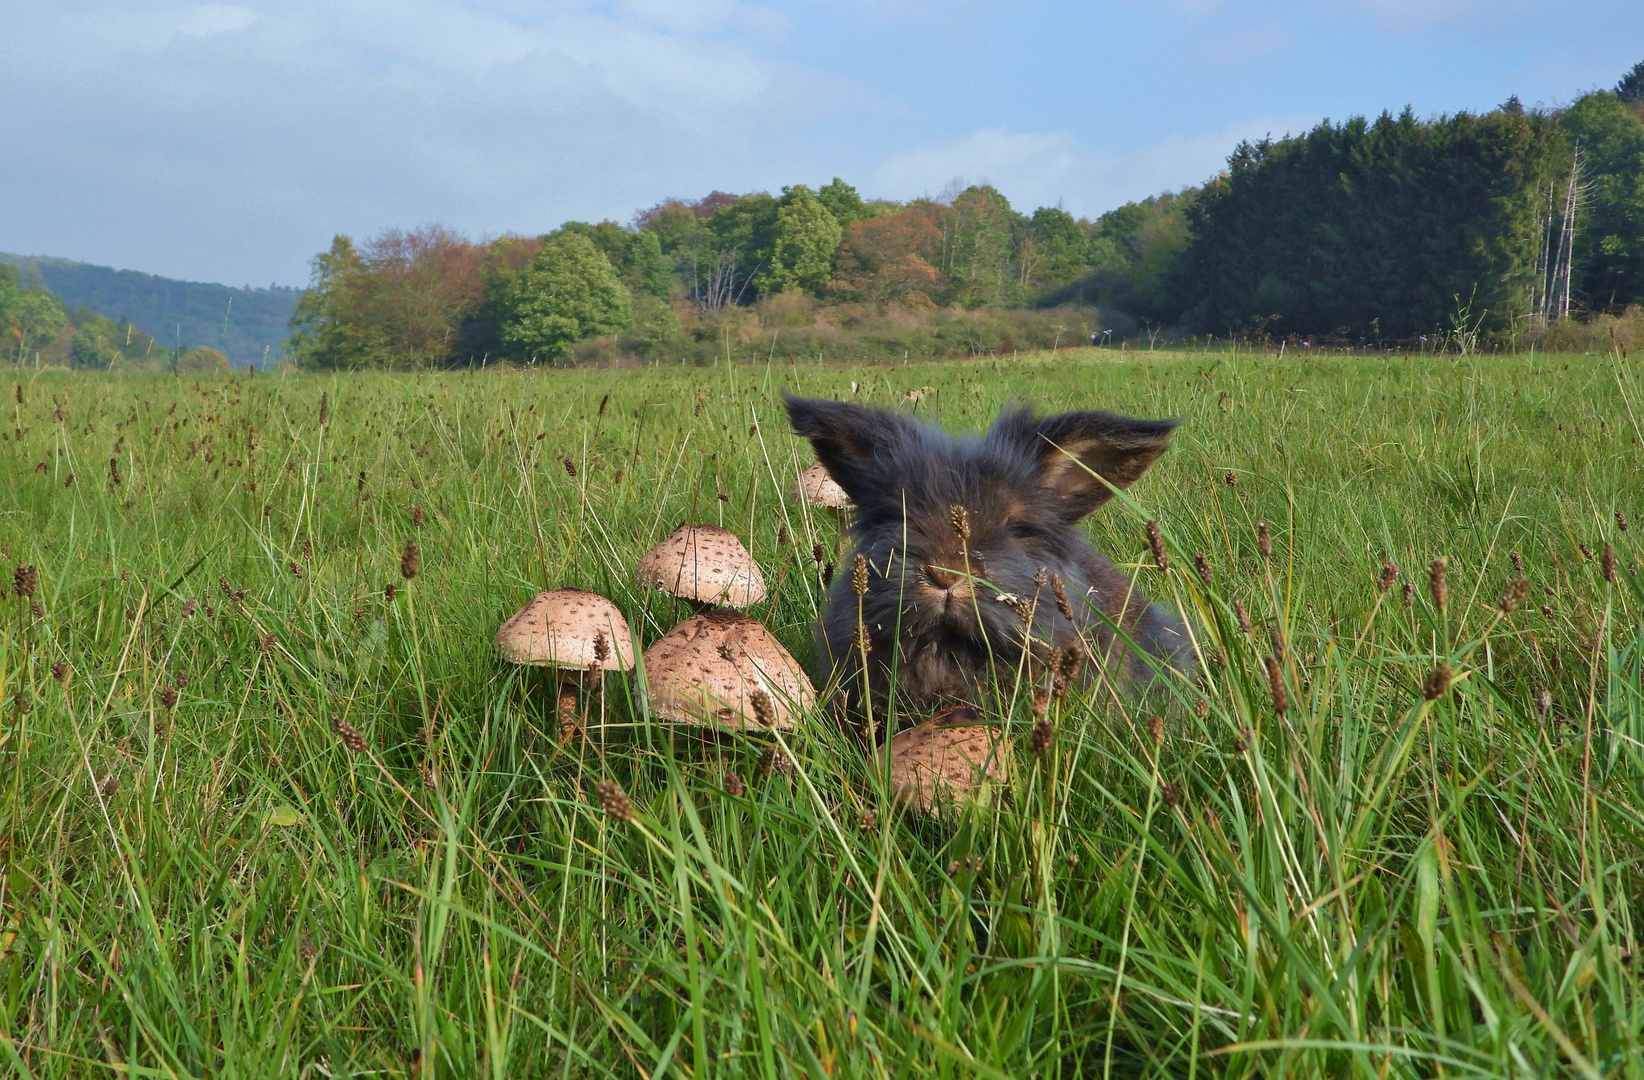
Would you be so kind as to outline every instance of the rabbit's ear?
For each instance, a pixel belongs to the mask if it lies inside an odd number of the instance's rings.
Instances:
[[[885,486],[880,471],[892,451],[917,433],[917,425],[907,417],[890,411],[825,400],[784,395],[790,421],[795,433],[809,440],[821,464],[857,505],[862,506]]]
[[[1180,420],[1142,420],[1099,411],[1075,412],[1037,419],[1028,409],[1002,414],[989,435],[1033,456],[1039,465],[1042,485],[1066,521],[1078,521],[1111,499],[1113,488],[1124,489],[1136,481],[1166,448],[1171,433]]]

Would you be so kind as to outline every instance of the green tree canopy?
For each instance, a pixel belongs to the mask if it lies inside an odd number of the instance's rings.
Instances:
[[[842,230],[847,229],[856,221],[872,215],[873,211],[865,204],[857,190],[836,176],[830,183],[820,188],[817,193],[818,199],[839,224]]]
[[[1587,195],[1585,209],[1578,222],[1574,254],[1580,288],[1590,306],[1601,307],[1616,303],[1644,303],[1644,116],[1612,93],[1586,94],[1558,120],[1569,141],[1580,149]]]
[[[527,357],[557,360],[567,355],[578,340],[618,333],[630,327],[632,316],[630,295],[608,260],[586,235],[564,231],[548,236],[541,249],[512,283],[511,294],[502,300],[508,313],[501,330],[502,341]]]
[[[814,191],[803,185],[786,188],[776,210],[768,256],[753,278],[762,295],[772,295],[789,290],[820,292],[831,279],[835,252],[839,247],[843,229]]]
[[[1615,89],[1616,96],[1623,102],[1630,104],[1644,102],[1644,61],[1640,61],[1619,81]]]

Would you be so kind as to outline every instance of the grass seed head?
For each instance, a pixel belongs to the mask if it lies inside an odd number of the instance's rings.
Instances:
[[[1224,483],[1230,488],[1235,488],[1237,485],[1237,476],[1233,471],[1229,470],[1224,474]]]
[[[829,586],[834,578],[836,568],[834,562],[830,561],[823,565],[821,579],[824,587]]]
[[[1203,584],[1207,589],[1211,587],[1213,579],[1213,570],[1207,558],[1203,553],[1195,552],[1194,557],[1195,569]]]
[[[868,572],[867,561],[864,554],[858,552],[853,556],[851,574],[851,584],[853,592],[859,597],[865,596],[868,589]]]
[[[630,799],[620,784],[613,780],[599,780],[595,786],[595,791],[606,814],[617,822],[628,823],[635,821],[636,814]]]
[[[38,585],[38,574],[36,568],[31,565],[18,565],[14,570],[13,580],[15,593],[19,597],[24,599],[33,598]]]
[[[175,686],[168,685],[161,692],[160,699],[162,706],[168,711],[174,708],[178,699],[178,692]]]
[[[1270,559],[1272,554],[1272,545],[1270,529],[1266,521],[1258,521],[1257,528],[1258,549],[1264,560]]]
[[[752,706],[757,720],[761,726],[768,728],[774,725],[776,716],[773,704],[768,694],[762,690],[754,690],[750,695],[750,702]]]
[[[1034,688],[1031,705],[1032,715],[1037,719],[1042,719],[1048,714],[1051,698],[1049,688],[1041,686]]]
[[[1050,582],[1057,609],[1070,622],[1074,621],[1074,614],[1065,585],[1059,574],[1053,573],[1050,576]]]
[[[1594,557],[1592,549],[1584,542],[1578,542],[1577,546],[1583,558],[1583,562],[1592,562]]]
[[[318,420],[319,426],[324,427],[327,423],[329,416],[329,397],[328,392],[322,392],[319,408],[319,415]]]
[[[1413,583],[1406,581],[1403,586],[1402,591],[1402,601],[1404,608],[1409,609],[1413,606],[1415,593]]]
[[[602,666],[609,657],[609,642],[606,635],[603,631],[596,632],[593,647],[593,653],[596,663]]]
[[[1156,746],[1162,745],[1164,738],[1164,720],[1162,715],[1150,715],[1146,723],[1149,739]]]
[[[395,602],[397,595],[397,587],[392,581],[384,587],[383,593],[385,602],[391,604]]]
[[[1390,590],[1397,580],[1398,574],[1398,567],[1392,561],[1386,561],[1383,566],[1377,586],[1379,594],[1384,594]]]
[[[1065,682],[1071,683],[1081,672],[1087,659],[1084,649],[1079,644],[1075,643],[1066,647],[1061,654],[1059,661],[1058,673]]]
[[[1528,579],[1523,577],[1517,577],[1510,582],[1499,599],[1499,607],[1502,613],[1509,614],[1516,610],[1523,602],[1530,590],[1530,583]]]
[[[1447,558],[1442,556],[1430,563],[1428,570],[1428,579],[1430,594],[1435,607],[1442,612],[1447,608],[1448,599],[1447,578]]]
[[[791,771],[793,765],[786,755],[781,753],[777,748],[773,747],[763,752],[758,760],[757,767],[760,772],[770,775],[785,775]]]
[[[1042,760],[1047,756],[1054,742],[1054,726],[1046,719],[1040,719],[1033,727],[1030,739],[1030,750],[1035,758]]]
[[[733,797],[741,797],[746,790],[741,776],[733,770],[727,769],[723,775],[722,786],[725,793]]]
[[[50,670],[52,675],[58,682],[66,685],[70,673],[69,665],[63,660],[59,659],[52,666]]]
[[[355,727],[340,715],[332,717],[331,725],[332,730],[348,751],[354,754],[360,754],[366,752],[369,748],[369,741],[362,731]]]
[[[1509,557],[1516,574],[1521,575],[1525,573],[1522,558],[1517,550],[1513,550],[1509,552]]]
[[[413,505],[412,510],[412,525],[415,527],[421,527],[424,523],[424,512],[421,505]]]
[[[1232,604],[1240,631],[1247,635],[1253,633],[1253,625],[1246,607],[1241,600],[1235,599]]]
[[[813,560],[817,565],[821,565],[824,561],[826,556],[826,547],[820,542],[815,542],[812,548],[812,556]]]
[[[789,538],[789,531],[785,524],[779,526],[777,533],[776,540],[778,546],[783,547],[787,545]]]
[[[1148,520],[1145,525],[1147,539],[1149,544],[1156,567],[1162,571],[1169,570],[1169,560],[1157,521],[1153,520]]]
[[[1423,694],[1425,699],[1429,701],[1438,700],[1449,688],[1453,679],[1453,672],[1443,661],[1436,663],[1428,674],[1423,684]]]
[[[1604,581],[1612,583],[1616,580],[1618,562],[1616,550],[1611,543],[1606,542],[1603,548],[1601,564],[1601,569]]]
[[[1172,782],[1164,782],[1161,787],[1161,797],[1166,806],[1173,809],[1179,806],[1183,798],[1183,791],[1179,784]]]
[[[950,509],[950,520],[954,533],[964,542],[968,542],[971,536],[971,528],[966,508],[961,505],[952,505]]]
[[[1268,678],[1270,692],[1275,712],[1282,717],[1288,709],[1287,695],[1280,661],[1278,657],[1270,654],[1263,659]]]
[[[1619,509],[1614,511],[1614,516],[1617,527],[1620,532],[1624,533],[1628,531],[1628,525],[1627,520],[1623,512]]]
[[[400,571],[402,578],[408,581],[412,579],[417,575],[420,565],[420,548],[415,541],[408,541],[402,551],[400,559]]]

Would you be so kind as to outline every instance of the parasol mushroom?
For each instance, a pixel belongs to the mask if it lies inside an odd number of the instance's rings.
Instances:
[[[930,812],[946,799],[956,801],[973,795],[989,781],[1004,780],[1004,744],[999,724],[984,723],[976,709],[954,704],[925,721],[892,737],[885,751],[890,754],[890,778],[895,799],[915,809]]]
[[[541,592],[501,626],[494,640],[500,657],[509,663],[555,668],[558,681],[557,697],[563,741],[575,727],[577,718],[576,688],[583,686],[597,687],[605,671],[630,670],[634,664],[632,635],[617,605],[597,594],[575,588]]]
[[[851,504],[848,495],[833,479],[824,466],[819,461],[806,469],[797,477],[792,489],[793,496],[809,506],[838,511],[846,508]]]
[[[640,585],[658,589],[685,600],[699,610],[717,604],[743,608],[763,600],[766,594],[763,576],[747,550],[733,533],[718,525],[681,526],[639,560],[637,576]]]
[[[718,609],[696,614],[676,626],[644,651],[643,664],[651,711],[668,722],[732,728],[769,727],[792,730],[797,716],[813,705],[816,692],[798,664],[762,624],[731,610]]]

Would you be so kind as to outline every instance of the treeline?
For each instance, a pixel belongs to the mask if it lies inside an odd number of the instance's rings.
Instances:
[[[849,359],[944,356],[1046,347],[1088,338],[1105,328],[1095,304],[1100,294],[1150,296],[1186,239],[1181,197],[1171,196],[1130,205],[1091,221],[1048,206],[1023,215],[990,185],[972,186],[943,199],[865,202],[854,188],[838,178],[816,190],[798,184],[779,195],[714,193],[697,201],[671,200],[637,214],[631,224],[570,222],[544,237],[510,236],[475,244],[439,226],[386,232],[360,245],[341,235],[317,261],[313,283],[294,311],[289,353],[303,365],[346,369],[630,356],[669,362],[751,354]]]
[[[988,184],[905,203],[866,200],[848,183],[665,202],[636,214],[630,224],[571,222],[542,237],[509,236],[477,244],[440,227],[388,231],[359,245],[343,235],[316,261],[314,279],[293,314],[287,353],[303,365],[340,369],[630,358],[674,362],[737,357],[875,359],[983,354],[1135,335],[1307,336],[1343,342],[1392,344],[1430,338],[1471,348],[1488,339],[1532,339],[1565,317],[1644,304],[1644,67],[1641,62],[1613,90],[1588,94],[1562,110],[1530,111],[1514,100],[1491,112],[1419,120],[1411,113],[1322,124],[1303,135],[1239,145],[1224,171],[1201,187],[1126,205],[1090,221],[1050,206],[1022,214]]]
[[[228,369],[228,359],[220,351],[206,347],[190,348],[163,348],[128,320],[113,321],[84,306],[65,305],[59,296],[48,289],[36,268],[21,270],[8,262],[0,262],[0,357],[15,366],[65,366],[85,370],[209,372]]]

